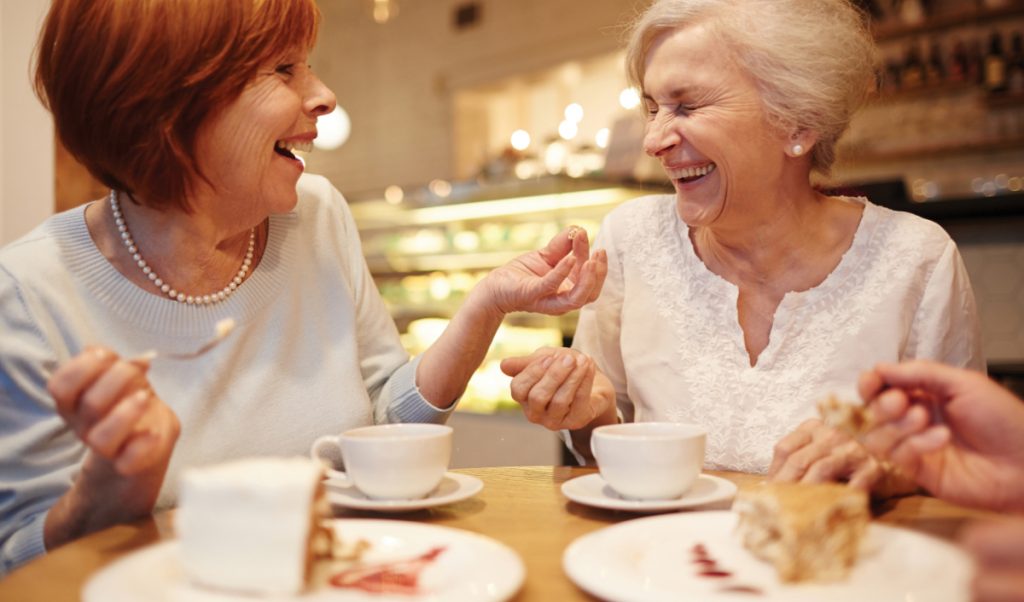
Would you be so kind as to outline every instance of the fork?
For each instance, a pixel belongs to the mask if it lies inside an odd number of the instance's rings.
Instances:
[[[222,341],[232,332],[236,325],[235,319],[231,318],[225,318],[216,323],[214,336],[208,340],[195,350],[189,352],[177,353],[152,349],[146,351],[137,357],[136,360],[149,362],[159,357],[167,359],[183,360],[196,358],[206,353],[215,347]]]

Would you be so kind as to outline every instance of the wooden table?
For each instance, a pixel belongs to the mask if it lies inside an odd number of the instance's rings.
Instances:
[[[585,507],[568,501],[560,493],[560,485],[568,479],[593,472],[590,468],[564,467],[501,467],[459,470],[481,479],[486,486],[478,495],[462,502],[407,514],[385,515],[356,511],[343,511],[340,517],[381,518],[414,521],[464,529],[489,536],[513,548],[522,558],[526,566],[526,581],[514,601],[593,600],[575,586],[562,571],[561,557],[564,550],[575,538],[603,527],[639,516],[635,514]],[[93,573],[113,560],[156,541],[172,537],[169,513],[131,524],[113,527],[68,544],[16,570],[0,583],[0,600],[17,602],[78,600],[82,586]],[[929,497],[912,496],[886,502],[875,509],[878,521],[902,525],[949,539],[967,520],[987,514],[961,508]],[[760,482],[763,477],[734,473],[711,473],[730,479],[742,489]]]

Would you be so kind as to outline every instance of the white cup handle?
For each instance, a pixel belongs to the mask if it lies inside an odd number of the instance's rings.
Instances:
[[[344,486],[348,486],[353,485],[345,472],[335,470],[332,463],[326,460],[322,456],[322,451],[326,448],[334,448],[333,456],[341,458],[341,447],[337,436],[325,435],[316,439],[312,445],[310,453],[311,458],[321,462],[325,467],[325,471],[329,478],[340,483],[337,484]]]

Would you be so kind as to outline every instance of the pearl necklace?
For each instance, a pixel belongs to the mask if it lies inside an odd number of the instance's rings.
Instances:
[[[127,225],[120,208],[116,191],[111,190],[109,197],[113,215],[123,243],[137,265],[151,282],[170,298],[179,302],[194,305],[206,305],[216,303],[224,300],[234,292],[242,282],[251,266],[254,254],[256,231],[255,226],[250,232],[248,247],[242,266],[231,282],[220,291],[206,295],[187,295],[173,288],[159,277],[147,263],[141,255]]]

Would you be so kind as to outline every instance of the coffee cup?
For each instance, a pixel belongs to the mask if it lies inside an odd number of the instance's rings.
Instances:
[[[622,498],[641,500],[662,500],[679,498],[691,488],[702,470],[706,439],[706,430],[694,424],[659,422],[641,422],[610,425],[595,428],[591,438],[591,447],[603,480]]]
[[[345,473],[329,469],[327,475],[344,486],[352,485],[369,498],[384,500],[418,499],[429,495],[439,484],[449,466],[452,446],[452,428],[445,425],[421,423],[406,423],[368,426],[352,429],[335,436],[322,436],[313,443],[310,454],[314,460],[340,456],[345,468]]]

